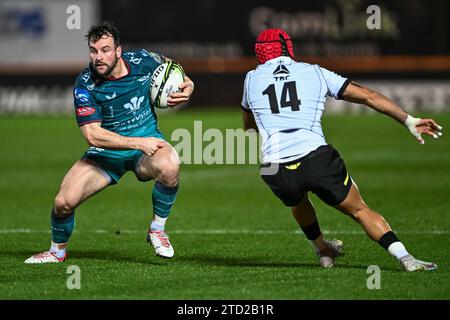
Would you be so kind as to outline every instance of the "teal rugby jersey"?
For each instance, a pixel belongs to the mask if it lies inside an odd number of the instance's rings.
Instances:
[[[122,53],[122,57],[128,70],[128,74],[120,78],[104,80],[96,76],[89,66],[85,68],[77,78],[74,88],[74,103],[77,122],[79,126],[94,122],[100,122],[103,128],[124,136],[153,136],[162,137],[157,125],[157,118],[149,98],[150,78],[155,69],[166,60],[159,54],[143,50],[130,51]]]

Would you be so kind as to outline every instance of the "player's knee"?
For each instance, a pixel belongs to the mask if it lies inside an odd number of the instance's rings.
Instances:
[[[71,201],[66,197],[59,195],[55,198],[54,205],[54,210],[56,215],[59,216],[66,216],[72,213],[76,206],[74,201]]]
[[[157,178],[158,181],[167,186],[173,187],[177,185],[178,184],[179,166],[180,165],[173,163],[171,163],[166,165],[161,169]]]

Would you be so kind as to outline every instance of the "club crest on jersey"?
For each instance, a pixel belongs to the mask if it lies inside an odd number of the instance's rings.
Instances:
[[[290,73],[286,66],[282,64],[281,64],[277,66],[278,67],[274,70],[273,74],[276,81],[281,80],[288,80]]]
[[[95,108],[89,107],[90,106],[86,106],[82,107],[79,107],[76,109],[76,113],[78,117],[79,116],[83,117],[91,115],[95,113]]]
[[[124,105],[124,108],[129,109],[131,113],[132,112],[135,113],[140,107],[140,106],[144,99],[144,96],[139,97],[141,98],[135,97],[133,97],[130,102]]]

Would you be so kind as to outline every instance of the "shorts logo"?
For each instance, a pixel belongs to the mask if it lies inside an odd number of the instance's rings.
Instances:
[[[89,107],[78,107],[76,110],[76,112],[77,116],[81,116],[82,117],[91,115],[95,113],[95,108]]]
[[[301,162],[299,162],[294,164],[288,165],[286,165],[285,168],[289,170],[297,170],[298,168],[301,164]]]
[[[344,184],[346,187],[349,179],[349,174],[347,173],[344,183]]]

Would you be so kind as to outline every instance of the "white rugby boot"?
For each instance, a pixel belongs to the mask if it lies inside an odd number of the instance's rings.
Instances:
[[[408,256],[403,257],[399,260],[401,265],[404,270],[408,272],[421,271],[429,271],[436,270],[438,267],[435,263],[422,261],[415,258],[411,255],[406,255]]]
[[[328,245],[330,247],[320,252],[316,249],[315,250],[317,257],[318,255],[320,266],[326,268],[330,268],[334,266],[334,260],[335,258],[343,255],[343,242],[340,240],[335,239],[331,240],[324,240]]]
[[[163,231],[148,231],[147,240],[150,244],[154,247],[156,255],[165,258],[172,258],[174,255],[174,250],[169,240],[169,236]]]
[[[33,264],[54,263],[59,263],[64,261],[67,257],[67,253],[64,253],[64,255],[62,258],[58,258],[55,253],[54,253],[50,251],[45,251],[32,256],[31,257],[24,261],[24,263],[29,264]]]

